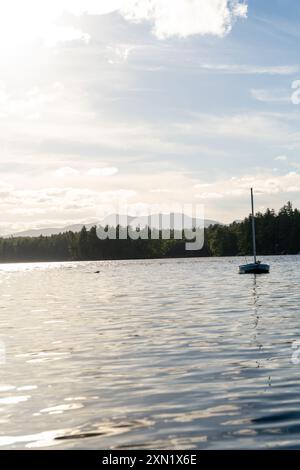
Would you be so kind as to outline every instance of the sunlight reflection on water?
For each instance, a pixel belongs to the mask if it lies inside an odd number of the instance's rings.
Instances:
[[[0,444],[1,448],[142,448],[170,449],[217,448],[286,448],[300,447],[300,367],[291,364],[292,344],[300,335],[299,299],[300,257],[278,257],[269,259],[272,269],[270,276],[238,276],[237,269],[240,259],[210,259],[20,264],[0,265],[0,340],[6,345],[6,363],[0,366]]]

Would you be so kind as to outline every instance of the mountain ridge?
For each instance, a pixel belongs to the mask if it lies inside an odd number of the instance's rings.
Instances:
[[[40,228],[22,231],[11,234],[6,236],[5,238],[12,237],[16,238],[19,237],[32,237],[47,236],[56,235],[60,233],[64,233],[70,231],[75,232],[79,232],[84,225],[88,229],[96,225],[107,226],[105,225],[115,226],[114,221],[118,219],[121,226],[122,222],[126,220],[124,215],[111,214],[98,222],[99,223],[87,223],[75,224],[59,227],[50,227]],[[204,227],[206,228],[212,225],[225,225],[217,221],[210,219],[204,219]],[[142,216],[138,219],[141,219],[141,225],[147,225],[147,220],[151,217],[155,218],[160,214],[153,214],[150,216]],[[132,216],[128,216],[128,225],[137,218]],[[186,217],[185,221],[189,224],[192,219],[188,216],[184,216]],[[200,226],[201,224],[201,220],[195,225]],[[176,216],[183,216],[183,214],[173,214]],[[163,226],[164,229],[169,228],[175,228]],[[157,228],[156,226],[153,227]]]

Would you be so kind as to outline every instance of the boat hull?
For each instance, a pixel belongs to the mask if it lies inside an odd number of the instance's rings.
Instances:
[[[239,267],[239,273],[242,274],[268,274],[270,271],[270,266],[266,264],[256,263],[250,263],[252,264],[243,265]]]

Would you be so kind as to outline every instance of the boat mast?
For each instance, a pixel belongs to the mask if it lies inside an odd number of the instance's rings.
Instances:
[[[256,250],[256,241],[255,228],[255,224],[254,207],[253,192],[253,188],[251,188],[251,199],[252,217],[252,231],[253,249],[253,253],[254,261],[255,265],[257,263]]]

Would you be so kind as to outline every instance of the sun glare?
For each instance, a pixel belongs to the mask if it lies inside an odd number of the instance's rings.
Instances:
[[[75,14],[81,12],[75,5],[79,6],[79,2],[74,1],[73,3],[67,0],[51,0],[47,1],[35,0],[11,0],[1,5],[0,26],[0,56],[9,56],[37,43],[41,43],[47,46],[55,45],[57,41],[61,40],[76,39],[87,39],[87,36],[74,28],[67,25],[64,25],[61,18],[64,11],[69,11]]]
[[[88,36],[72,26],[64,24],[62,18],[63,13],[65,12],[75,15],[80,15],[84,13],[97,14],[106,14],[121,8],[126,0],[111,0],[107,1],[101,0],[9,0],[1,5],[0,16],[0,54],[8,55],[12,54],[16,51],[38,42],[50,46],[54,45],[61,40],[62,42],[75,39],[88,40]]]
[[[50,27],[55,18],[54,16],[48,15],[48,8],[44,8],[38,3],[45,3],[32,0],[21,1],[11,0],[9,2],[5,2],[1,7],[0,24],[0,51],[1,55],[8,56],[33,43],[43,37],[45,33]]]

